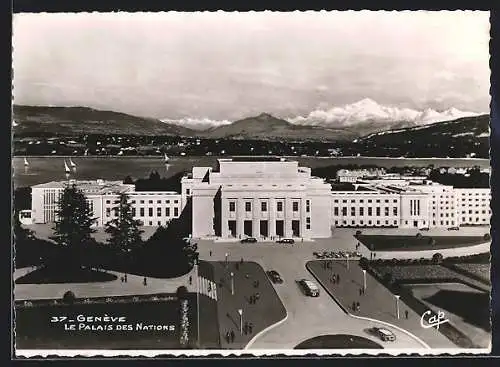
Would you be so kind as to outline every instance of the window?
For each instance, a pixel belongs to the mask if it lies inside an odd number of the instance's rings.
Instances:
[[[292,204],[292,209],[295,213],[296,212],[299,210],[299,203],[294,201]]]
[[[393,215],[396,216],[398,215],[398,208],[397,207],[393,207]]]
[[[161,216],[161,209],[159,206],[157,209],[157,217]]]
[[[334,215],[337,216],[339,215],[339,209],[338,211],[339,208],[338,207],[334,207]]]
[[[353,225],[355,225],[355,221],[353,219],[351,223]]]
[[[377,198],[376,203],[380,203],[380,199],[379,201]]]
[[[380,216],[381,214],[380,215],[381,212],[380,207],[377,207],[376,210],[376,216]]]
[[[171,208],[167,207],[165,209],[165,216],[170,217],[170,209]]]
[[[174,210],[174,217],[178,217],[179,213],[178,211],[178,207],[175,207]]]
[[[353,206],[351,209],[351,216],[355,216],[356,214],[355,208]]]
[[[311,227],[311,219],[310,217],[306,217],[306,229],[310,229]]]
[[[355,200],[353,199],[352,198],[351,203],[355,203]]]
[[[364,200],[362,199],[359,200],[360,203],[364,203]]]
[[[188,189],[190,188],[186,189],[186,195],[190,195],[190,189]]]
[[[132,204],[136,204],[136,200],[132,200],[131,202]]]
[[[372,199],[368,199],[368,203],[372,203]]]
[[[397,203],[397,199],[395,199],[394,198],[393,203]]]
[[[343,207],[342,210],[342,214],[343,216],[347,216],[347,207]]]
[[[106,200],[106,204],[110,204],[110,200]]]
[[[389,203],[389,199],[388,201],[386,198],[385,203]]]
[[[310,200],[306,200],[306,212],[309,213],[310,211]]]
[[[110,217],[111,213],[111,209],[110,208],[106,208],[106,217]]]
[[[372,210],[373,208],[372,207],[368,207],[368,216],[372,216],[373,212],[372,214]]]
[[[283,202],[277,202],[277,210],[278,212],[282,212],[283,210]]]
[[[174,200],[174,203],[177,204],[178,202],[178,200]]]
[[[364,209],[365,208],[361,207],[359,209],[359,214],[360,216],[364,216]]]
[[[338,199],[336,199],[335,198],[334,203],[338,203]]]
[[[245,202],[245,210],[246,212],[250,212],[251,210],[251,202]]]
[[[368,222],[369,225],[372,225],[372,221],[370,219]]]
[[[151,204],[153,203],[153,200],[150,200],[148,201],[150,205]]]
[[[170,200],[167,200],[165,201],[167,205],[168,204],[170,203]]]
[[[263,212],[267,212],[267,202],[261,202],[261,211]]]
[[[140,217],[144,217],[145,213],[143,212],[145,212],[144,208],[140,208]]]
[[[132,208],[132,216],[135,217],[136,215],[136,208]]]
[[[161,200],[157,200],[157,204],[161,204]]]
[[[235,202],[229,202],[229,211],[231,212],[235,212]]]
[[[140,200],[140,204],[144,204],[146,202],[144,200]]]
[[[152,226],[152,221],[149,221],[149,226]]]
[[[389,207],[385,207],[385,208],[384,212],[385,216],[389,216]]]
[[[347,200],[342,200],[343,203],[347,203]]]

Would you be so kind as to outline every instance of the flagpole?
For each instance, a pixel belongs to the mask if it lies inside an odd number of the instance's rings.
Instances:
[[[198,348],[200,348],[200,328],[199,305],[199,290],[200,286],[199,269],[199,261],[200,260],[196,259],[196,269],[197,289],[197,340]]]

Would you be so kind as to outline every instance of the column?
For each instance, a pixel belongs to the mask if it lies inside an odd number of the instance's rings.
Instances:
[[[272,197],[270,197],[268,206],[269,214],[268,219],[269,217],[269,236],[274,237],[272,238],[276,237],[276,199]]]
[[[254,197],[252,201],[252,221],[253,237],[258,238],[260,237],[260,207],[260,201],[257,194],[257,197]]]
[[[228,226],[228,214],[229,206],[227,198],[221,197],[221,234],[222,238],[228,238],[229,229]]]
[[[291,198],[287,197],[285,198],[284,207],[284,233],[285,237],[292,237],[292,225],[291,223],[293,215],[292,212],[292,202]]]
[[[235,217],[236,223],[236,237],[239,238],[239,237],[243,238],[243,222],[245,215],[244,201],[242,198],[238,198],[236,202],[236,219]]]

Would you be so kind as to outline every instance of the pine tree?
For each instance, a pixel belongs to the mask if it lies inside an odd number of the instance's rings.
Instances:
[[[90,208],[85,196],[82,191],[78,189],[74,184],[65,188],[60,197],[58,203],[58,208],[56,212],[56,220],[54,228],[54,234],[51,238],[58,244],[67,248],[72,256],[72,260],[81,264],[82,260],[85,255],[85,247],[93,242],[91,235],[96,230],[92,228],[96,218],[92,218]]]
[[[139,229],[140,221],[133,218],[130,202],[128,202],[128,195],[124,193],[121,193],[119,199],[118,207],[114,208],[118,212],[118,216],[114,219],[106,223],[106,227],[105,232],[111,235],[107,242],[114,248],[123,253],[129,253],[140,247],[143,243],[141,235],[143,231]]]

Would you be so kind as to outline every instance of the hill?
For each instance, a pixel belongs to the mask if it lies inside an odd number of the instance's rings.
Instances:
[[[172,135],[191,136],[196,135],[195,131],[184,127],[165,123],[157,119],[137,117],[123,113],[111,111],[105,111],[84,107],[61,107],[29,106],[13,105],[13,117],[16,124],[13,126],[14,134],[19,133],[27,134],[32,133],[48,133],[72,135],[89,134],[100,134],[109,135],[113,134],[146,135]]]
[[[441,156],[437,153],[446,151],[449,156],[464,156],[488,157],[489,143],[489,115],[483,115],[479,116],[459,118],[455,120],[435,123],[427,125],[407,128],[389,130],[375,133],[354,140],[354,142],[374,151],[382,149],[388,151],[393,150],[403,152],[413,152],[412,155],[417,154],[423,155],[428,153],[432,156]]]
[[[255,117],[251,117],[236,121],[230,124],[212,128],[202,132],[203,136],[209,138],[222,138],[244,140],[254,139],[259,140],[321,140],[325,141],[332,140],[351,140],[358,135],[348,130],[344,130],[328,128],[317,126],[310,126],[296,125],[282,119],[277,118],[267,113],[263,113]]]

